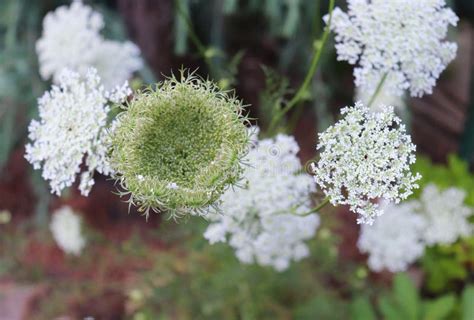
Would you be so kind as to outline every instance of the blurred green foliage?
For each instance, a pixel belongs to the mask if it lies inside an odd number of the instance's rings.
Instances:
[[[420,188],[414,191],[414,197],[418,199],[425,185],[432,183],[443,189],[450,187],[456,187],[462,189],[466,192],[466,196],[465,203],[470,206],[474,206],[474,175],[470,172],[468,163],[461,159],[455,155],[448,156],[448,160],[446,165],[442,164],[435,164],[427,158],[419,155],[416,162],[413,167],[413,172],[418,172],[423,176],[419,182]]]
[[[44,91],[44,86],[38,75],[35,51],[35,43],[40,31],[39,27],[41,19],[38,2],[30,2],[23,0],[5,0],[0,3],[0,167],[2,167],[8,159],[9,153],[24,136],[29,118],[35,114],[35,99]],[[28,4],[28,10],[24,9]]]
[[[359,297],[354,300],[351,305],[352,315],[352,320],[366,320],[377,319],[376,314],[377,309],[384,320],[425,320],[462,319],[464,320],[473,319],[474,286],[468,286],[459,297],[452,293],[447,294],[431,299],[422,298],[420,293],[414,285],[411,279],[405,273],[399,273],[394,277],[392,292],[381,296],[378,300],[377,308],[373,308],[371,303],[367,297]]]
[[[259,93],[259,111],[260,109],[259,126],[267,128],[271,121],[277,114],[280,111],[281,107],[284,103],[286,96],[290,93],[289,84],[289,80],[270,67],[262,66],[263,71],[265,75],[265,88]]]
[[[365,281],[356,275],[357,264],[347,263],[341,266],[337,253],[338,237],[327,229],[319,230],[318,236],[310,243],[312,255],[299,263],[293,263],[289,269],[281,273],[256,265],[243,265],[236,258],[233,251],[228,245],[222,244],[210,245],[201,237],[205,224],[193,220],[190,224],[178,226],[187,229],[186,233],[172,240],[175,245],[173,249],[157,256],[152,270],[145,274],[142,284],[136,288],[135,294],[136,311],[133,319],[315,319],[348,319],[350,310],[347,295],[360,289]],[[370,288],[363,289],[372,292]]]

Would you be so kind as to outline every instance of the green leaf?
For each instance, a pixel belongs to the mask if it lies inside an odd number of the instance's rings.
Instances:
[[[462,312],[462,320],[470,320],[474,319],[474,285],[469,285],[471,286],[466,287],[462,294],[462,300],[461,304]]]
[[[399,305],[401,310],[403,310],[406,315],[406,319],[410,319],[414,320],[418,319],[419,313],[419,298],[417,290],[413,284],[411,280],[405,273],[400,273],[395,276],[394,283],[394,292],[395,298]]]
[[[382,297],[379,302],[379,308],[383,316],[383,320],[397,320],[404,319],[404,313],[400,311],[397,307],[393,305],[389,299],[385,297]]]
[[[446,318],[452,311],[455,305],[456,299],[454,295],[450,294],[441,297],[433,301],[429,301],[425,302],[424,307],[424,311],[423,320],[441,320]]]
[[[354,299],[351,304],[350,309],[352,317],[352,320],[375,320],[376,316],[372,306],[368,298],[366,297],[359,297],[355,299]]]

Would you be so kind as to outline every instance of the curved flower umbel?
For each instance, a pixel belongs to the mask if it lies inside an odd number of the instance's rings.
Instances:
[[[59,196],[63,189],[72,185],[81,171],[81,165],[85,163],[85,169],[81,174],[79,189],[83,195],[87,195],[94,184],[93,175],[95,171],[109,176],[111,170],[106,159],[106,133],[107,117],[111,103],[123,102],[128,94],[132,93],[126,82],[122,87],[118,87],[113,91],[106,91],[102,85],[96,69],[89,69],[85,76],[69,70],[64,70],[59,77],[59,86],[55,85],[38,100],[40,120],[32,120],[29,126],[29,136],[31,143],[26,144],[26,153],[25,158],[37,169],[43,168],[42,175],[44,179],[49,181],[52,191]]]
[[[338,60],[343,60],[357,66],[354,70],[355,82],[356,86],[362,86],[366,91],[374,92],[379,81],[387,74],[386,83],[387,90],[401,96],[405,90],[410,90],[411,96],[420,97],[426,93],[430,94],[440,74],[455,57],[457,48],[455,43],[445,41],[449,25],[456,26],[458,19],[451,9],[447,8],[444,0],[348,0],[348,13],[344,12],[338,8],[334,9],[330,29],[336,32],[336,47]],[[326,23],[329,16],[325,16]]]
[[[246,118],[242,116],[243,108],[241,101],[220,90],[212,82],[204,80],[193,75],[186,75],[182,71],[180,80],[172,77],[157,85],[156,89],[150,89],[136,94],[122,113],[118,115],[116,126],[111,133],[111,145],[110,162],[116,173],[116,177],[121,186],[130,197],[129,201],[147,214],[151,208],[154,211],[168,211],[174,217],[188,213],[201,214],[220,197],[227,187],[234,184],[239,180],[242,170],[241,158],[246,154],[249,138],[245,124]]]
[[[291,261],[298,261],[309,255],[309,250],[304,241],[313,237],[319,224],[319,216],[315,213],[304,216],[298,216],[308,212],[311,208],[310,194],[315,191],[314,182],[308,174],[304,173],[298,156],[299,148],[293,137],[280,134],[273,139],[264,139],[256,142],[245,159],[248,164],[243,175],[245,183],[242,188],[235,188],[227,190],[221,198],[220,212],[211,213],[207,217],[211,222],[203,236],[211,243],[222,242],[228,242],[235,250],[237,258],[244,263],[257,263],[264,266],[270,266],[279,271],[283,271],[289,267]]]
[[[415,162],[415,147],[400,120],[395,114],[392,107],[385,107],[378,113],[373,113],[359,102],[353,107],[342,108],[341,113],[344,117],[324,132],[319,134],[319,141],[317,148],[320,152],[320,159],[317,164],[312,166],[316,183],[320,186],[333,205],[349,205],[351,210],[359,214],[358,223],[365,223],[372,224],[375,217],[383,213],[373,201],[379,198],[396,202],[407,198],[418,185],[414,183],[420,178],[419,174],[413,175],[410,171],[410,164]]]

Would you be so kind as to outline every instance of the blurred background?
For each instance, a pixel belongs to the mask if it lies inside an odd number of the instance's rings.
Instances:
[[[153,213],[147,221],[113,193],[113,182],[99,176],[89,197],[82,197],[74,187],[61,197],[51,196],[47,184],[24,158],[28,124],[38,113],[36,100],[51,86],[39,76],[35,42],[41,35],[43,17],[50,11],[69,2],[56,0],[0,0],[0,319],[223,319],[422,319],[403,312],[413,307],[414,300],[435,310],[423,319],[474,319],[474,291],[466,289],[474,282],[474,237],[464,239],[451,246],[432,249],[405,274],[373,273],[366,267],[366,257],[357,250],[358,227],[354,214],[348,214],[345,208],[329,209],[322,214],[323,226],[310,242],[311,256],[282,273],[263,267],[241,265],[226,245],[209,245],[202,235],[206,223],[196,218],[177,224]],[[91,0],[86,2],[105,17],[104,37],[116,40],[130,39],[140,48],[145,65],[132,80],[132,86],[155,82],[184,66],[214,80],[223,88],[235,88],[261,127],[267,127],[275,98],[291,95],[303,80],[309,66],[315,40],[321,36],[324,26],[322,18],[328,11],[328,0]],[[474,205],[474,177],[470,169],[474,161],[474,1],[458,0],[448,2],[462,20],[451,36],[459,45],[457,58],[442,75],[433,94],[420,99],[407,99],[401,112],[420,154],[417,170],[442,186],[457,186],[466,189],[469,204]],[[351,65],[337,61],[331,37],[322,57],[320,67],[311,84],[311,99],[291,112],[286,120],[300,144],[302,163],[314,157],[317,134],[336,121],[339,108],[353,103],[355,96]],[[87,244],[80,256],[68,256],[56,245],[49,228],[51,212],[66,205],[82,216]],[[338,6],[345,7],[345,1],[337,1]]]

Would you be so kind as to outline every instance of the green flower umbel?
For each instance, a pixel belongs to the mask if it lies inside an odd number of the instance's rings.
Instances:
[[[111,144],[110,163],[116,173],[116,177],[126,194],[130,194],[130,202],[148,215],[150,209],[157,211],[167,211],[174,217],[185,214],[200,214],[216,201],[229,185],[235,184],[239,180],[242,169],[241,159],[245,154],[249,141],[248,132],[245,125],[246,117],[242,115],[243,107],[241,102],[226,92],[222,92],[211,82],[181,71],[181,80],[172,77],[157,85],[155,90],[149,89],[135,95],[122,113],[118,116],[116,125],[111,134]]]

